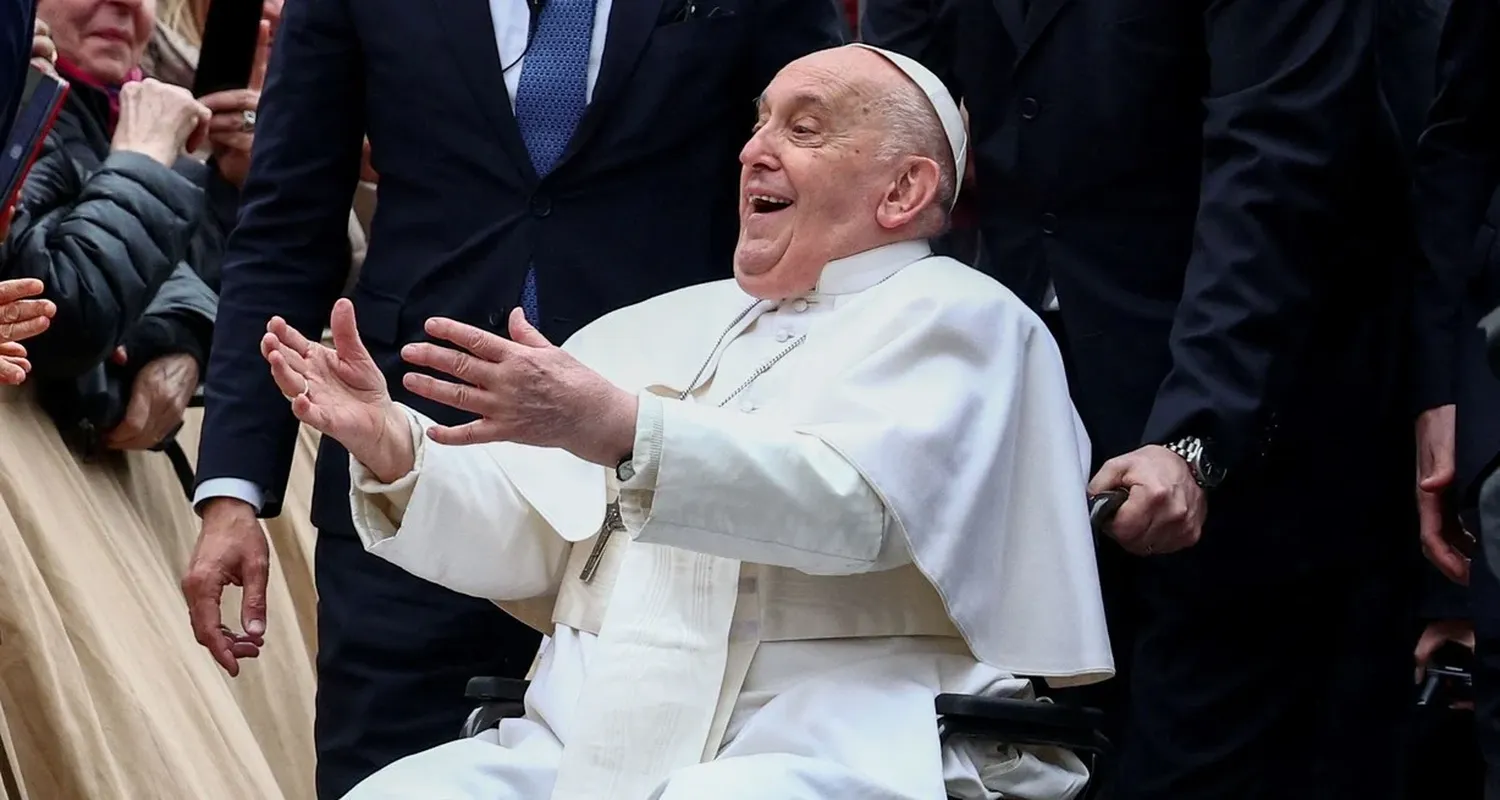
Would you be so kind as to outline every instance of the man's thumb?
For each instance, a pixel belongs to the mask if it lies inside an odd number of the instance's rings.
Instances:
[[[1418,487],[1423,491],[1430,493],[1437,493],[1447,489],[1452,483],[1454,476],[1454,469],[1449,465],[1435,468],[1427,474],[1419,477]]]
[[[269,568],[267,564],[251,564],[243,576],[244,586],[241,608],[242,626],[246,634],[257,636],[263,636],[266,630],[266,613],[267,607],[266,598]]]
[[[509,328],[512,341],[521,344],[533,347],[547,347],[552,344],[526,319],[523,309],[517,308],[512,313],[509,324]]]

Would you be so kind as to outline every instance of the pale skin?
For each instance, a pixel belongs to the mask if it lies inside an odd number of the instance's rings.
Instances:
[[[890,243],[921,238],[923,221],[937,197],[940,169],[933,157],[915,154],[876,159],[887,128],[870,100],[892,91],[914,91],[903,75],[878,55],[850,47],[815,53],[786,67],[762,96],[757,129],[741,154],[741,233],[734,260],[737,280],[750,295],[766,299],[790,298],[811,290],[828,261]],[[517,309],[510,318],[510,340],[447,318],[429,319],[424,330],[435,342],[406,345],[400,354],[406,363],[439,373],[442,378],[410,373],[400,379],[408,392],[469,413],[475,421],[455,426],[436,425],[423,433],[434,442],[453,445],[506,441],[564,449],[587,461],[612,467],[631,451],[635,439],[636,395],[612,384],[542,337]],[[261,349],[296,418],[340,442],[381,481],[392,481],[412,471],[414,457],[407,416],[392,402],[386,381],[359,338],[353,304],[341,299],[332,313],[333,347],[314,342],[277,317],[269,321]],[[204,526],[184,587],[196,636],[230,674],[238,674],[238,659],[258,652],[266,627],[264,596],[269,551],[252,507],[238,500],[218,497],[203,506]],[[240,634],[223,626],[219,605],[223,587],[231,583],[245,587]],[[773,196],[786,203],[777,211],[757,207],[757,196]]]

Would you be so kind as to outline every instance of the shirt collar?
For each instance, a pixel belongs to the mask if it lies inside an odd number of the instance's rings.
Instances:
[[[881,246],[830,262],[824,267],[813,293],[827,295],[853,294],[864,291],[882,282],[907,266],[930,256],[932,252],[927,240],[913,240]]]

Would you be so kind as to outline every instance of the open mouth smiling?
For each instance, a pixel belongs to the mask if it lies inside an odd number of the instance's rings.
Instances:
[[[793,201],[764,194],[749,194],[748,199],[749,205],[753,213],[768,214],[784,210],[792,206]]]

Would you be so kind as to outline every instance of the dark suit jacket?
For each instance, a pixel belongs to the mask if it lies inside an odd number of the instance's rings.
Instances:
[[[519,297],[527,265],[537,263],[542,332],[557,343],[605,312],[690,284],[729,276],[736,231],[738,156],[754,121],[753,99],[787,61],[844,40],[845,25],[835,0],[700,0],[698,17],[678,22],[685,0],[614,0],[603,61],[591,103],[566,155],[544,181],[535,176],[509,104],[486,0],[450,0],[437,7],[403,0],[299,0],[286,6],[260,111],[253,166],[223,272],[221,307],[208,377],[198,480],[232,476],[251,480],[267,492],[266,516],[279,513],[297,426],[257,350],[267,319],[276,313],[310,336],[320,332],[348,272],[347,214],[359,167],[362,137],[368,131],[380,183],[368,254],[352,296],[363,337],[390,380],[395,396],[441,421],[458,422],[460,414],[408,396],[400,387],[399,346],[423,338],[423,320],[440,314],[501,332]],[[325,438],[319,464],[312,518],[323,531],[349,531],[346,454]]]
[[[942,0],[937,65],[970,109],[985,249],[996,275],[1036,308],[1054,280],[1074,364],[1074,397],[1093,441],[1096,463],[1139,446],[1194,435],[1213,440],[1212,456],[1232,471],[1211,502],[1209,523],[1306,541],[1308,533],[1355,528],[1349,500],[1376,491],[1410,493],[1410,427],[1399,400],[1410,261],[1396,257],[1405,205],[1399,146],[1378,87],[1374,54],[1375,0],[1318,0],[1182,2],[1170,0],[1031,0],[1028,14],[1017,0]],[[874,5],[922,0],[871,0]]]
[[[1417,150],[1416,196],[1419,227],[1429,267],[1418,276],[1417,334],[1419,377],[1418,410],[1453,403],[1458,404],[1457,473],[1459,487],[1471,494],[1500,451],[1500,383],[1488,368],[1477,320],[1500,303],[1500,244],[1495,233],[1500,226],[1500,70],[1500,3],[1495,0],[1453,0],[1439,48],[1439,89]]]

